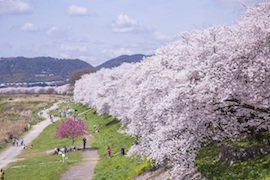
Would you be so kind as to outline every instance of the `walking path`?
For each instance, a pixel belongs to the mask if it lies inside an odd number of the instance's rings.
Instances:
[[[48,112],[53,109],[56,109],[58,104],[59,104],[62,102],[58,102],[48,109],[44,110],[42,116],[46,118],[47,119],[43,121],[36,125],[33,125],[31,130],[23,137],[24,141],[24,145],[25,144],[30,148],[32,142],[47,126],[51,124],[51,121],[48,115]],[[23,150],[21,146],[17,147],[18,146],[12,146],[0,153],[0,169],[1,169],[7,166],[9,163],[20,160],[21,159],[16,158]],[[54,121],[59,119],[55,117]]]
[[[96,149],[92,148],[89,146],[87,146],[86,149],[81,148],[83,147],[78,148],[81,149],[83,152],[83,156],[82,163],[74,167],[70,168],[67,172],[62,175],[61,180],[90,180],[93,178],[94,174],[94,169],[96,165],[99,160],[99,155]],[[89,136],[85,137],[88,139],[93,138],[90,134]]]

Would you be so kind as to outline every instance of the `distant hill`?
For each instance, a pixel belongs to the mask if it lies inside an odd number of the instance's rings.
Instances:
[[[137,62],[141,61],[143,57],[147,57],[147,55],[140,54],[136,54],[134,55],[123,55],[113,59],[109,60],[102,64],[96,67],[96,69],[106,68],[110,68],[119,66],[123,63],[125,62],[128,63]]]
[[[87,63],[83,61],[76,59],[59,59],[48,57],[24,58],[26,57],[16,57],[14,58],[0,58],[0,83],[6,83],[27,82],[25,83],[31,82],[35,82],[58,81],[64,81],[69,78],[70,74],[75,71],[80,69],[89,68],[95,68]]]

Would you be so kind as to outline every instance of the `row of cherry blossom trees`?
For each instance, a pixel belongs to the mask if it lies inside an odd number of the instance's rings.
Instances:
[[[270,96],[270,0],[248,8],[246,13],[233,27],[217,26],[201,31],[195,31],[180,34],[179,40],[157,50],[155,55],[144,59],[141,63],[131,64],[125,64],[119,67],[111,69],[103,69],[95,73],[84,76],[76,82],[74,92],[74,101],[84,104],[92,108],[96,108],[99,114],[107,114],[117,117],[121,122],[123,126],[127,126],[126,132],[138,139],[138,143],[129,150],[129,154],[137,154],[150,159],[158,166],[168,165],[172,167],[171,172],[172,177],[179,178],[184,171],[193,167],[197,151],[201,146],[213,141],[221,141],[227,138],[231,138],[243,132],[248,132],[252,129],[258,130],[269,128],[269,107],[268,100]]]

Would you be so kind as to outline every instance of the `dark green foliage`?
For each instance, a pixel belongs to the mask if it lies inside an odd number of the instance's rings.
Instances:
[[[270,155],[268,155],[256,158],[256,159],[243,162],[239,162],[231,165],[220,161],[217,158],[219,147],[220,144],[213,143],[209,145],[200,149],[198,153],[196,158],[195,165],[198,171],[202,173],[203,176],[210,179],[228,180],[229,179],[241,179],[245,180],[248,179],[252,180],[269,179],[270,175],[269,168],[270,170]],[[245,143],[245,147],[253,146],[251,142],[250,146]]]
[[[2,58],[0,62],[0,82],[4,83],[27,82],[34,82],[57,81],[66,81],[69,77],[73,71],[86,68],[94,68],[91,65],[83,61],[77,59],[73,60],[65,60],[46,57],[28,58],[22,57],[18,57],[14,58]],[[41,73],[45,76],[40,77]]]

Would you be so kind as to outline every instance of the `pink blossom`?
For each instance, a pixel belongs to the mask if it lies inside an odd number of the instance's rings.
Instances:
[[[71,118],[66,121],[67,122],[63,121],[59,126],[56,127],[55,136],[57,138],[63,139],[64,138],[68,138],[72,139],[72,145],[74,145],[74,139],[75,139],[80,136],[83,136],[85,133],[86,135],[87,127],[83,122],[81,119],[75,120]]]

